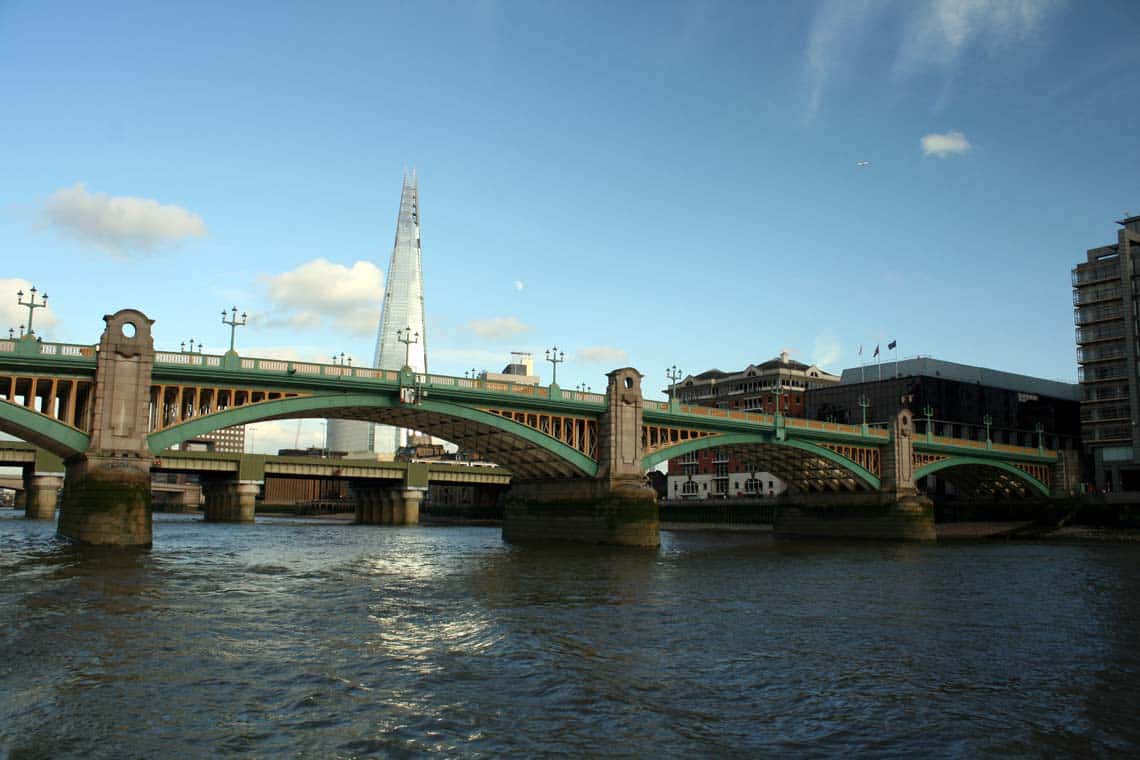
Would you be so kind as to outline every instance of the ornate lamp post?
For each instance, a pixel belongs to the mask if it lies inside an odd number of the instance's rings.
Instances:
[[[983,423],[986,429],[986,446],[987,450],[992,449],[992,441],[990,433],[990,429],[992,424],[992,416],[988,413],[983,416]]]
[[[397,329],[397,337],[398,341],[405,344],[405,367],[410,369],[410,345],[418,343],[419,335],[417,331],[413,334],[409,325],[402,330]]]
[[[346,356],[345,352],[340,352],[339,355],[334,353],[331,357],[333,364],[337,366],[343,366],[352,367],[352,360],[350,356]]]
[[[194,338],[189,338],[189,349],[186,348],[186,342],[180,342],[180,351],[183,353],[188,353],[192,354],[196,353],[201,354],[203,349],[203,344],[199,342],[195,349],[196,342]]]
[[[861,395],[858,400],[858,403],[861,409],[862,417],[862,431],[865,435],[868,432],[867,411],[871,403],[869,399],[866,395]]]
[[[928,403],[924,407],[923,412],[926,419],[926,439],[928,443],[932,440],[932,418],[934,411],[933,406]]]
[[[673,365],[666,369],[666,375],[670,380],[670,392],[669,396],[671,405],[676,405],[677,401],[675,391],[676,382],[682,377],[683,372],[676,367],[676,365]]]
[[[1040,422],[1035,423],[1035,433],[1037,434],[1038,444],[1037,442],[1039,454],[1044,454],[1044,440],[1043,436],[1044,430],[1044,425]]]
[[[243,311],[239,320],[236,307],[234,305],[231,310],[231,315],[228,321],[226,317],[227,311],[221,310],[222,323],[231,327],[231,338],[230,342],[229,353],[235,353],[235,340],[237,327],[246,325],[247,321],[247,314]]]
[[[590,392],[590,388],[585,382],[581,382],[576,388],[579,392]]]
[[[551,349],[545,351],[546,360],[552,364],[552,386],[557,386],[557,381],[556,377],[557,369],[557,365],[564,362],[564,352],[560,352],[556,345]]]
[[[33,324],[34,310],[38,308],[46,308],[49,294],[43,293],[41,303],[36,303],[37,288],[33,286],[30,290],[28,302],[23,301],[24,292],[20,289],[17,293],[18,299],[18,305],[27,307],[29,316],[27,323],[27,330],[26,335],[30,338],[34,335]]]

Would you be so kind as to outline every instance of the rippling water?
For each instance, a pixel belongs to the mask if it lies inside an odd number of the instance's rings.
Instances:
[[[984,543],[935,546],[777,542],[765,534],[664,533],[660,551],[504,546],[496,528],[393,528],[276,520],[240,527],[158,515],[151,553],[77,549],[55,541],[54,527],[0,511],[0,748],[12,757],[142,757],[229,754],[314,757],[551,755],[634,756],[869,754],[907,756],[1136,754],[1140,741],[1140,546]]]

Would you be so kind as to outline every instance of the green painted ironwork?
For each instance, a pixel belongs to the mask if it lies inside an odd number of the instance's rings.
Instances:
[[[90,440],[90,435],[38,412],[10,402],[0,400],[0,431],[11,434],[23,440],[41,447],[65,459],[87,450]]]
[[[912,474],[915,481],[945,469],[963,466],[978,466],[991,467],[1015,476],[1030,485],[1042,495],[1047,496],[1051,493],[1048,486],[1028,473],[1002,460],[972,456],[954,456],[954,457],[925,465],[919,468]]]
[[[234,408],[195,418],[152,434],[148,438],[149,449],[156,454],[180,442],[221,428],[273,419],[335,416],[336,409],[357,408],[403,408],[457,417],[501,430],[549,452],[579,469],[584,476],[593,477],[597,472],[597,463],[577,450],[541,432],[504,417],[452,402],[425,399],[411,406],[401,403],[395,393],[379,394],[373,392],[303,396],[270,401]],[[436,431],[413,422],[411,426],[430,434],[446,435],[446,429]]]
[[[642,469],[648,470],[665,461],[704,449],[736,445],[770,445],[794,448],[813,454],[831,462],[850,472],[874,490],[879,490],[881,482],[880,478],[856,463],[831,450],[807,441],[794,439],[778,438],[774,432],[762,433],[730,433],[714,435],[689,440],[657,451],[642,458]]]

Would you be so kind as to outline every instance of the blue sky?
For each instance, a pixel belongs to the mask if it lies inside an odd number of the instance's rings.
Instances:
[[[160,349],[193,337],[219,353],[229,341],[218,312],[234,304],[252,316],[238,336],[239,351],[317,358],[345,350],[364,363],[371,358],[404,168],[420,173],[430,369],[441,374],[502,367],[512,350],[564,349],[559,383],[602,388],[606,370],[629,364],[645,372],[649,389],[666,387],[665,367],[737,369],[786,351],[835,371],[858,364],[857,347],[898,340],[901,356],[925,355],[1071,381],[1076,377],[1069,271],[1088,248],[1112,242],[1122,213],[1139,213],[1140,3],[1055,0],[742,3],[67,3],[0,1],[0,288],[0,328],[20,324],[13,291],[31,282],[50,293],[51,310],[35,317],[46,340],[96,341],[103,313],[134,306],[152,316]]]

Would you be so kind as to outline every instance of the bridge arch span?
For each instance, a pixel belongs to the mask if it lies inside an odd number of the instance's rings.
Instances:
[[[499,415],[452,402],[426,399],[414,404],[405,404],[393,395],[339,393],[292,397],[256,403],[190,419],[148,435],[149,450],[156,454],[178,443],[224,427],[274,420],[309,418],[331,418],[352,419],[409,428],[443,438],[511,470],[518,478],[593,477],[597,474],[597,462],[574,448],[539,431]]]
[[[66,460],[88,449],[90,437],[87,433],[40,413],[13,403],[0,401],[0,431],[14,436],[19,439],[40,447]]]
[[[878,475],[829,449],[804,440],[792,439],[779,440],[772,432],[719,434],[693,439],[655,451],[642,458],[643,469],[648,470],[665,461],[704,449],[715,448],[725,449],[730,456],[756,462],[790,485],[804,491],[847,490],[879,490],[881,481]]]
[[[1050,496],[1050,486],[1022,469],[1003,461],[964,456],[955,456],[925,465],[915,470],[913,476],[915,481],[936,473],[968,494],[991,494],[998,495],[996,491],[1006,492],[1013,490],[1027,491],[1036,495]]]

